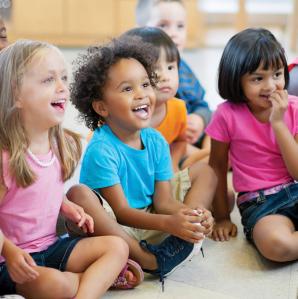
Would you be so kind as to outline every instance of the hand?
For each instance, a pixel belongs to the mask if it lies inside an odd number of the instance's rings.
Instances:
[[[11,278],[13,281],[19,284],[22,284],[36,279],[39,275],[35,268],[36,264],[32,257],[27,253],[23,250],[16,246],[10,242],[9,249],[6,253],[5,256],[7,268]]]
[[[235,224],[233,223],[228,219],[224,220],[216,222],[212,233],[212,238],[216,241],[228,241],[230,238],[231,237],[229,236],[234,237],[237,235],[237,228]]]
[[[286,90],[277,90],[273,93],[272,93],[268,100],[272,103],[272,108],[270,116],[269,115],[269,120],[272,125],[279,123],[283,121],[284,114],[287,109],[288,103],[288,94]]]
[[[203,218],[201,222],[201,224],[204,228],[205,230],[204,232],[205,236],[210,236],[213,230],[214,223],[214,219],[210,211],[204,208],[201,210],[203,214]]]
[[[181,208],[178,212],[172,215],[169,215],[168,220],[165,231],[180,238],[192,243],[197,243],[205,237],[204,233],[205,229],[202,225],[199,226],[196,224],[201,222],[204,216],[202,215],[199,216],[197,212],[189,208]]]
[[[86,213],[85,213],[83,208],[76,204],[70,201],[66,198],[65,198],[62,203],[60,211],[65,217],[77,224],[79,228],[81,228],[84,232],[85,233],[93,233],[94,231],[94,222],[92,217]]]
[[[196,143],[199,138],[202,134],[204,129],[204,123],[203,119],[199,115],[192,113],[187,116],[187,120],[186,137],[186,141],[191,144],[192,144]]]

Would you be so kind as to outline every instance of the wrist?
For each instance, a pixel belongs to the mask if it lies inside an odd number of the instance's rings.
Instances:
[[[280,121],[275,121],[271,122],[271,126],[274,131],[276,131],[283,130],[286,126],[283,120],[278,120]]]
[[[168,233],[170,232],[171,223],[171,219],[172,215],[160,215],[161,217],[161,221],[159,221],[160,225],[160,231],[162,231]]]

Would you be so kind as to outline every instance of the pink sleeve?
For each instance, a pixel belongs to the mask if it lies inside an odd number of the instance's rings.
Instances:
[[[3,151],[2,154],[2,173],[5,186],[9,189],[11,186],[12,180],[9,171],[9,156],[7,152],[5,151]]]
[[[230,136],[228,126],[228,118],[231,112],[229,108],[229,104],[225,102],[225,103],[220,104],[217,108],[217,109],[213,115],[211,121],[207,127],[205,131],[211,138],[221,142],[229,143],[231,139]]]

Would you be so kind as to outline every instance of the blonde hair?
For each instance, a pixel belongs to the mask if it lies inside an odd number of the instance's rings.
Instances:
[[[180,5],[184,6],[184,1],[182,0],[138,0],[136,7],[135,13],[136,17],[136,22],[138,26],[142,27],[147,26],[148,23],[150,19],[151,15],[152,8],[158,4],[163,2],[170,3],[172,2],[182,4]]]
[[[22,122],[21,116],[19,110],[15,106],[15,101],[20,89],[24,74],[28,65],[32,60],[34,56],[42,50],[51,49],[59,50],[54,46],[44,42],[25,40],[19,40],[1,51],[0,54],[0,169],[2,175],[2,152],[7,151],[10,157],[9,166],[10,173],[16,180],[18,186],[26,187],[34,183],[36,177],[34,173],[30,168],[26,160],[26,154],[29,143]],[[60,124],[50,129],[49,134],[49,138],[52,149],[60,160],[62,172],[62,178],[64,181],[71,177],[80,158],[82,152],[80,139],[79,135],[68,130],[62,128]]]

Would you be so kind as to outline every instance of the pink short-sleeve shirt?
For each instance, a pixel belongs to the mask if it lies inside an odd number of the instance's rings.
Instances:
[[[233,171],[233,181],[234,187],[237,192],[243,192],[254,191],[267,188],[291,181],[292,179],[288,172],[282,157],[273,131],[269,123],[262,123],[258,121],[250,111],[248,107],[245,103],[237,103],[225,102],[219,105],[210,123],[206,129],[206,133],[213,139],[222,142],[230,144],[230,159]],[[291,134],[294,136],[298,133],[298,98],[293,96],[289,96],[289,102],[287,111],[285,113],[284,120]]]

